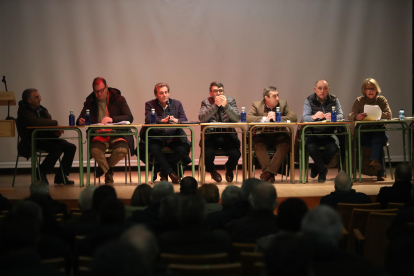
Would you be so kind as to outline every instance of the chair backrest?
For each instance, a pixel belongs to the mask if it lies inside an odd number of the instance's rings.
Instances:
[[[255,266],[255,263],[263,263],[264,261],[264,256],[262,253],[258,252],[241,252],[240,255],[240,261],[242,266],[242,270],[243,276],[250,276],[260,275],[262,268],[258,266]]]
[[[233,243],[232,246],[233,244],[234,259],[237,261],[241,260],[240,259],[241,252],[254,252],[255,248],[256,248],[256,244],[252,243]]]
[[[358,229],[361,233],[364,237],[367,225],[369,215],[373,212],[386,213],[397,213],[399,209],[355,209],[352,211],[352,215],[349,229],[349,233],[353,232],[353,229]],[[347,247],[348,251],[353,252],[355,251],[355,240],[354,236],[351,234],[348,236]]]
[[[350,228],[349,229],[352,214],[352,210],[356,208],[361,209],[380,209],[381,207],[380,203],[360,204],[359,204],[338,203],[337,206],[337,210],[341,217],[344,228],[349,232]]]
[[[232,263],[230,264],[206,265],[191,265],[173,264],[169,265],[169,269],[173,274],[185,276],[189,275],[194,276],[194,275],[201,276],[212,276],[210,275],[219,276],[242,276],[242,268],[240,263]]]
[[[384,261],[386,250],[388,246],[388,240],[386,236],[386,232],[389,227],[394,219],[396,215],[395,213],[388,213],[380,212],[382,213],[374,212],[369,214],[366,230],[365,239],[364,256],[369,259],[373,261],[374,265],[378,268],[384,268]]]
[[[41,263],[44,265],[50,266],[56,268],[59,272],[64,273],[66,272],[66,262],[64,258],[55,258],[51,259],[45,259],[41,260]]]
[[[162,263],[169,264],[185,264],[189,265],[214,264],[219,264],[228,263],[229,261],[228,254],[226,253],[211,254],[201,255],[186,255],[172,254],[162,253],[160,259]]]
[[[390,202],[387,204],[387,209],[396,209],[400,210],[400,209],[404,208],[404,203],[400,203]]]

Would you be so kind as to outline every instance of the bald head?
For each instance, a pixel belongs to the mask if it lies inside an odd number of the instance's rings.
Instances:
[[[255,187],[254,187],[250,195],[250,201],[253,209],[256,210],[268,210],[272,211],[276,208],[277,202],[277,195],[275,187],[271,184],[268,183],[264,183]]]
[[[338,174],[335,178],[334,182],[335,184],[335,191],[342,192],[347,192],[351,190],[352,186],[352,181],[350,177],[344,172],[342,171],[338,173]]]

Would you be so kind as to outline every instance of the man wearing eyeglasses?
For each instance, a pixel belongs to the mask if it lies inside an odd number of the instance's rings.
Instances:
[[[214,162],[215,156],[215,151],[219,149],[226,151],[226,155],[228,155],[228,160],[225,165],[226,171],[225,176],[227,182],[232,182],[234,177],[233,171],[238,164],[238,161],[241,155],[240,150],[240,141],[234,128],[227,130],[231,133],[213,134],[209,134],[207,129],[205,139],[204,137],[205,155],[205,165],[206,171],[210,173],[213,180],[217,182],[221,182],[222,178],[215,168]],[[205,123],[213,123],[217,122],[228,123],[234,123],[239,122],[240,116],[235,99],[226,95],[224,95],[225,93],[223,84],[215,81],[210,84],[210,97],[203,100],[201,104],[199,115],[200,122]],[[216,133],[222,129],[215,129]]]
[[[98,77],[93,80],[93,92],[86,98],[83,109],[76,122],[77,125],[85,125],[85,119],[86,109],[90,110],[90,123],[95,124],[100,123],[104,124],[125,121],[133,122],[133,117],[127,102],[118,89],[108,87],[105,78]],[[128,154],[129,149],[132,156],[134,153],[134,141],[132,136],[105,136],[103,131],[103,135],[94,137],[90,145],[90,154],[95,159],[99,166],[96,176],[99,177],[105,174],[105,184],[110,184],[114,183],[113,178],[113,167]],[[106,159],[105,152],[108,148],[112,149],[111,155]]]
[[[51,138],[59,138],[64,131],[42,131],[37,134],[36,138],[46,138],[42,139],[36,140],[36,150],[42,150],[48,153],[40,166],[40,179],[48,183],[46,175],[52,173],[55,165],[57,161],[63,153],[63,155],[60,166],[61,166],[63,173],[59,170],[54,179],[54,184],[62,184],[71,185],[75,182],[67,178],[70,172],[76,150],[76,146],[63,139],[49,139]],[[31,137],[33,130],[26,128],[30,126],[59,126],[58,121],[54,120],[45,107],[40,104],[41,100],[41,97],[37,90],[33,88],[28,88],[22,94],[22,99],[19,103],[18,116],[17,122],[18,132],[21,138],[18,147],[19,155],[29,158],[31,157],[30,150]]]

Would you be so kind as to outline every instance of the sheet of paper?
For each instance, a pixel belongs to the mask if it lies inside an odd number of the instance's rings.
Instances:
[[[365,105],[364,108],[364,113],[367,113],[367,117],[363,119],[366,120],[373,121],[376,120],[380,120],[382,112],[380,107],[377,105]]]

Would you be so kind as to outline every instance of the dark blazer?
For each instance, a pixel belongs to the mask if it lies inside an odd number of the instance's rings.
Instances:
[[[411,187],[412,185],[410,181],[399,181],[394,183],[391,187],[381,187],[378,195],[377,196],[376,202],[380,202],[382,208],[386,208],[386,207],[389,202],[402,203],[406,203],[410,201],[411,201]]]
[[[53,120],[47,109],[41,105],[38,109],[40,116],[39,118],[37,111],[26,102],[22,100],[19,103],[18,114],[18,118],[16,122],[17,126],[18,133],[21,139],[18,146],[19,155],[30,159],[31,153],[31,149],[30,145],[31,141],[31,137],[33,130],[26,128],[30,126],[32,127],[41,126],[58,126],[58,120]],[[52,137],[56,137],[56,136],[54,131],[46,132],[43,131],[39,133],[38,132],[37,137],[45,138]]]
[[[320,204],[324,204],[330,206],[336,210],[338,202],[339,203],[359,204],[368,203],[372,203],[372,202],[371,198],[367,195],[363,193],[357,192],[353,189],[352,189],[348,192],[338,192],[336,191],[332,192],[328,195],[323,196],[320,201]]]
[[[113,88],[108,88],[108,92],[110,96],[108,108],[109,116],[113,119],[113,123],[124,121],[129,121],[131,124],[133,121],[133,116],[127,103],[125,98],[121,94],[120,90]],[[79,119],[85,117],[86,111],[88,108],[90,111],[90,120],[91,124],[95,124],[100,123],[97,118],[98,114],[98,107],[95,95],[93,91],[86,99],[84,106],[76,122],[76,125],[79,125]],[[135,154],[134,148],[134,141],[133,136],[122,136],[128,143],[131,152],[131,156]]]
[[[170,107],[164,110],[157,99],[154,99],[145,103],[145,124],[151,124],[151,109],[155,109],[156,119],[157,124],[168,115],[172,116],[180,121],[188,121],[182,105],[180,101],[169,98],[169,103]],[[163,136],[178,135],[186,135],[183,129],[176,128],[178,129],[154,129],[150,130],[149,135],[159,135]],[[140,138],[143,143],[145,140],[145,134],[148,127],[142,127],[140,131]],[[158,138],[158,139],[163,139],[167,144],[175,138],[173,137],[168,137],[166,138]],[[189,144],[188,138],[184,137],[174,139],[180,139],[184,144]],[[157,139],[157,138],[149,138],[150,139]]]

